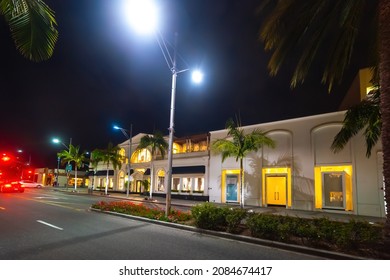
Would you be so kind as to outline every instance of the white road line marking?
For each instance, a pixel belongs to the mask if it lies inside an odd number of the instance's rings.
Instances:
[[[63,228],[58,227],[49,223],[45,222],[41,220],[37,220],[37,222],[48,226],[59,230],[63,230]]]

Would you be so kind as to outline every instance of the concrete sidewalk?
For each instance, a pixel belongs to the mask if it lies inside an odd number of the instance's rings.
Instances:
[[[325,210],[327,211],[319,210],[313,211],[303,210],[287,209],[284,207],[271,207],[249,206],[245,206],[245,209],[258,213],[266,213],[289,216],[294,216],[304,218],[320,218],[325,217],[331,220],[347,222],[351,220],[359,220],[366,221],[370,223],[385,223],[385,218],[355,215],[347,212],[339,212],[336,210]],[[77,194],[81,194],[99,196],[106,198],[120,199],[124,199],[133,201],[155,203],[165,205],[166,202],[165,197],[153,196],[152,200],[147,196],[139,194],[129,194],[129,197],[124,193],[111,193],[109,192],[107,196],[103,192],[95,190],[92,194],[88,193],[88,188],[77,188]],[[191,207],[204,202],[200,201],[180,199],[171,199],[171,206]],[[73,187],[64,188],[66,187],[45,187],[45,189],[51,189],[57,191],[69,192],[71,193],[75,191]],[[237,204],[214,203],[217,205],[235,207],[239,207],[239,205]]]

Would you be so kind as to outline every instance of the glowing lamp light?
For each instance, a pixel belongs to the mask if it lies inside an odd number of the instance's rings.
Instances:
[[[128,21],[133,28],[139,33],[144,34],[148,34],[153,33],[156,29],[157,25],[158,13],[157,7],[152,0],[129,0],[125,2],[125,3],[123,8]]]
[[[192,75],[192,79],[194,83],[198,84],[202,82],[203,78],[203,73],[198,70],[194,70],[196,71],[193,71]]]

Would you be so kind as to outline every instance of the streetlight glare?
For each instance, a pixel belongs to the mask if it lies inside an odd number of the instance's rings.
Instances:
[[[198,70],[195,70],[194,72],[193,70],[192,77],[193,82],[198,84],[202,82],[203,78],[203,73]]]
[[[131,26],[139,33],[144,34],[148,34],[152,33],[157,29],[158,13],[157,7],[153,0],[127,0],[124,5],[124,11],[127,18]]]
[[[60,140],[57,138],[53,138],[52,141],[54,143],[60,143]]]
[[[117,130],[121,128],[116,125],[114,125],[113,128]]]

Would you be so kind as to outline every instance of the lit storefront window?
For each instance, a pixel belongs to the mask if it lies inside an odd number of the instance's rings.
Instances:
[[[188,178],[183,178],[182,189],[183,192],[190,192],[191,190],[191,178],[190,178],[186,177]]]
[[[338,209],[348,211],[353,211],[352,180],[352,166],[347,165],[345,166],[319,166],[315,167],[315,207],[318,209]]]
[[[180,178],[174,178],[176,177],[172,178],[172,191],[179,191],[180,183]]]
[[[159,170],[157,174],[157,190],[155,191],[163,192],[165,189],[164,185],[165,177],[165,171],[163,170]]]
[[[195,180],[194,191],[197,192],[203,192],[204,190],[204,178],[199,177],[197,178],[193,178],[195,179],[194,182]]]

